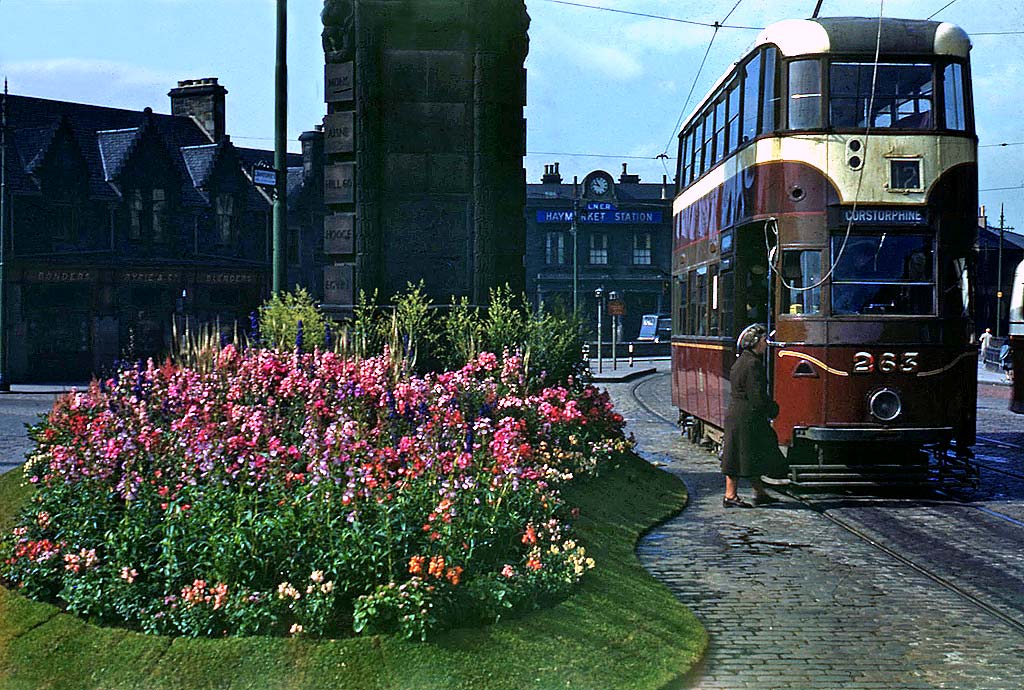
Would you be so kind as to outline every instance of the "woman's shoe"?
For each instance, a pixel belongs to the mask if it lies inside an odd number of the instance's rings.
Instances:
[[[755,506],[761,506],[778,503],[780,502],[779,499],[767,494],[760,494],[762,495],[757,495],[753,498],[753,502]]]
[[[753,506],[738,496],[731,498],[727,497],[723,498],[723,508],[752,508]]]

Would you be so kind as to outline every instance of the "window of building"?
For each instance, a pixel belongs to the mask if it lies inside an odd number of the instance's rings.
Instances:
[[[877,64],[877,75],[874,63],[835,62],[830,66],[830,118],[833,127],[864,128],[870,123],[871,128],[931,129],[933,125],[933,67],[928,64]],[[872,82],[876,85],[872,104]],[[874,110],[868,113],[869,106]]]
[[[652,262],[652,237],[651,233],[642,232],[634,235],[633,254],[633,265],[650,265]]]
[[[230,245],[234,239],[235,215],[235,208],[234,197],[229,194],[222,193],[215,196],[215,210],[216,216],[217,238],[218,243],[222,245]]]
[[[590,248],[589,263],[596,265],[606,265],[608,262],[608,235],[604,232],[592,232],[590,236]]]
[[[165,189],[155,188],[152,191],[152,205],[151,209],[152,227],[152,238],[154,242],[165,242],[166,208],[167,203]]]
[[[130,192],[129,197],[129,239],[134,240],[138,240],[142,238],[142,233],[144,206],[144,202],[141,190],[135,189]]]
[[[945,123],[947,129],[963,131],[967,129],[965,105],[966,101],[964,90],[963,67],[959,64],[950,64],[945,67],[943,75]]]
[[[51,207],[52,229],[54,239],[60,242],[73,242],[77,241],[77,236],[78,210],[74,204],[68,203],[53,203]]]
[[[821,81],[821,62],[815,58],[808,60],[796,60],[789,63],[788,74],[789,93],[788,110],[788,129],[813,129],[821,127],[822,86]]]
[[[904,234],[882,231],[869,234],[851,234],[844,245],[845,233],[836,233],[832,238],[832,260],[836,264],[832,278],[831,303],[833,315],[929,315],[935,312],[934,252],[932,236],[917,234]]]
[[[564,265],[566,262],[565,249],[565,233],[561,232],[547,232],[545,239],[545,260],[548,265]]]
[[[299,226],[291,225],[288,229],[287,258],[290,265],[297,265],[300,263],[300,244],[301,232]]]

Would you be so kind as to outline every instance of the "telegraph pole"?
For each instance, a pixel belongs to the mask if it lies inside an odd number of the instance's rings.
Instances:
[[[6,166],[6,144],[7,116],[6,108],[7,90],[7,81],[5,77],[3,97],[0,103],[0,392],[10,392],[10,384],[8,362],[7,331],[6,306],[6,270],[5,266],[8,225]]]
[[[287,227],[287,57],[286,49],[287,19],[287,0],[277,0],[276,56],[275,77],[275,130],[274,134],[275,146],[274,164],[276,176],[276,183],[273,210],[272,251],[272,292],[276,295],[285,289],[285,279],[284,234]]]
[[[576,197],[575,183],[574,186],[572,220],[571,228],[573,260],[572,259],[573,277],[573,311],[574,317],[578,312],[578,259],[577,255],[578,247],[578,243],[577,239],[578,233],[578,223],[577,219],[579,212],[579,201]]]

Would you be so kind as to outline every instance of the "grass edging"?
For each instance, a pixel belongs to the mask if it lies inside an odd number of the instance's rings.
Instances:
[[[0,688],[110,688],[123,689],[268,688],[425,689],[508,690],[574,688],[655,690],[681,680],[700,658],[707,644],[707,633],[693,614],[642,568],[634,552],[638,537],[681,509],[688,498],[681,480],[630,455],[614,471],[566,491],[566,500],[580,507],[579,535],[598,566],[586,576],[575,594],[556,606],[490,626],[449,631],[421,644],[382,635],[334,640],[263,638],[194,639],[158,637],[91,625],[46,604],[32,601],[0,587]],[[12,515],[28,496],[18,469],[0,477],[0,529],[10,529]]]

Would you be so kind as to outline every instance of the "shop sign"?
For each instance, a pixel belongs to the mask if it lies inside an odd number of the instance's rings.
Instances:
[[[354,252],[353,234],[355,214],[351,213],[337,213],[324,217],[324,252],[330,254],[350,254]]]
[[[250,273],[226,272],[203,272],[198,274],[196,282],[204,284],[227,285],[248,284],[257,282],[257,275]]]
[[[343,63],[326,63],[325,68],[325,103],[332,103],[353,100],[354,91],[353,86],[354,63],[350,61]]]
[[[93,272],[89,270],[57,269],[41,269],[39,270],[26,270],[24,276],[26,282],[53,283],[66,283],[89,282],[94,280]]]
[[[121,273],[120,279],[126,282],[145,283],[176,283],[181,282],[181,274],[177,271],[151,271],[141,270],[139,271],[127,271]]]
[[[326,154],[353,152],[354,148],[354,113],[350,110],[326,115],[324,119],[325,145]]]
[[[353,287],[354,269],[354,264],[343,264],[341,265],[329,265],[324,267],[324,302],[328,304],[351,305],[354,301],[354,291]]]
[[[325,166],[325,177],[324,202],[328,204],[339,204],[350,203],[354,202],[355,168],[355,163],[337,163]]]
[[[625,302],[620,300],[612,300],[608,302],[608,314],[612,316],[624,316],[626,312]]]

